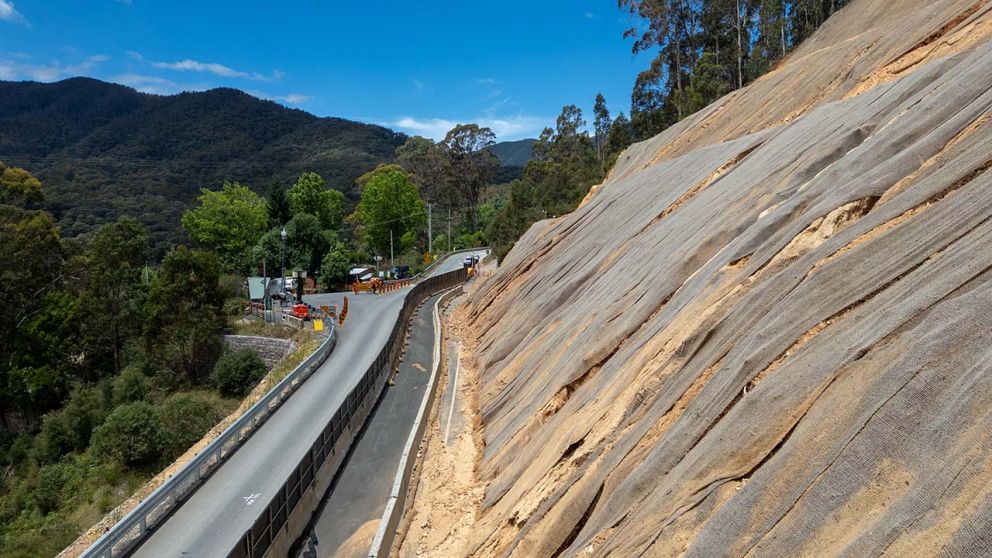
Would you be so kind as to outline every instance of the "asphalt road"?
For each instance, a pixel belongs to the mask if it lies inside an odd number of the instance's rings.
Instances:
[[[340,303],[345,295],[349,296],[349,313],[334,350],[326,362],[224,463],[198,489],[189,499],[134,552],[133,556],[158,558],[171,557],[224,557],[252,524],[259,512],[258,507],[265,506],[281,486],[388,339],[392,326],[398,317],[407,288],[382,295],[339,293],[308,296],[306,301],[314,305]],[[455,254],[432,271],[432,276],[459,268],[466,254]]]
[[[317,555],[321,557],[360,558],[367,556],[375,533],[375,527],[386,506],[404,447],[426,391],[433,363],[434,337],[433,309],[441,294],[436,294],[425,301],[414,314],[407,347],[392,385],[387,385],[379,402],[325,497],[316,515],[314,529],[317,542]]]

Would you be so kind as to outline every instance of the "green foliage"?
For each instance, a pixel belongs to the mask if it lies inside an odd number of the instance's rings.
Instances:
[[[355,214],[362,227],[366,242],[378,254],[390,254],[390,238],[392,234],[394,253],[401,253],[411,248],[416,237],[426,222],[426,209],[413,182],[399,167],[394,165],[380,167],[362,178],[363,185],[361,199]]]
[[[109,415],[104,423],[94,431],[92,439],[93,449],[97,455],[114,460],[129,466],[147,465],[156,462],[162,455],[163,446],[162,429],[158,416],[152,406],[142,401],[119,406]]]
[[[44,513],[48,513],[54,511],[65,501],[70,499],[81,487],[83,473],[76,464],[76,460],[70,458],[57,463],[45,465],[40,468],[38,474],[38,485],[34,492],[35,501],[39,509]]]
[[[478,215],[480,230],[486,230],[501,210],[506,204],[506,198],[501,196],[487,200],[481,203],[478,208]]]
[[[341,192],[327,187],[323,178],[315,173],[310,172],[302,174],[295,184],[287,193],[293,215],[308,214],[315,216],[318,220],[320,228],[324,230],[339,230],[345,213],[344,206],[344,196]]]
[[[649,68],[639,74],[634,84],[631,99],[631,121],[637,140],[647,139],[731,91],[742,87],[765,73],[810,35],[833,13],[847,4],[846,0],[712,0],[698,2],[685,2],[670,0],[619,0],[619,7],[639,20],[624,36],[633,39],[633,53],[654,52],[655,56]]]
[[[75,321],[80,337],[80,349],[87,368],[102,373],[118,373],[123,366],[125,345],[141,332],[134,325],[141,322],[141,315],[146,295],[142,274],[147,257],[147,235],[139,222],[127,217],[122,217],[115,222],[101,226],[81,254],[72,260],[72,264],[82,278]]]
[[[269,218],[269,227],[280,227],[286,224],[292,216],[292,212],[286,188],[277,183],[273,183],[269,189],[265,200],[266,208]]]
[[[546,217],[558,216],[573,210],[588,192],[591,186],[603,178],[603,167],[593,142],[583,130],[585,124],[580,110],[572,105],[563,107],[562,114],[558,117],[555,130],[546,129],[534,146],[534,155],[525,168],[523,179],[511,183],[509,199],[487,227],[487,236],[497,253],[502,258],[516,239],[533,223]]]
[[[293,268],[300,268],[306,270],[311,277],[319,270],[323,259],[329,248],[331,240],[336,240],[334,233],[323,230],[318,218],[309,213],[296,214],[286,227],[287,235],[287,244],[289,248],[287,263]]]
[[[500,165],[499,160],[490,149],[495,143],[495,135],[491,129],[474,124],[456,125],[448,132],[442,143],[451,162],[452,182],[466,204],[469,212],[473,232],[479,229],[477,209],[483,189],[492,182]]]
[[[633,143],[633,138],[631,124],[625,115],[621,112],[613,122],[612,122],[606,142],[606,151],[609,157],[614,157],[628,147]]]
[[[6,166],[0,161],[0,204],[19,206],[40,203],[44,198],[41,182],[24,169]]]
[[[198,441],[224,417],[204,396],[197,394],[183,393],[172,395],[157,408],[158,419],[161,426],[162,451],[165,461],[173,461],[187,451],[192,445]]]
[[[140,366],[131,365],[125,368],[113,381],[113,403],[117,405],[145,400],[149,393],[150,389],[150,381],[145,375]]]
[[[455,237],[453,246],[455,250],[459,250],[464,249],[485,246],[487,241],[485,233],[482,231],[477,231],[473,233],[466,233]]]
[[[172,250],[164,259],[159,273],[150,286],[147,309],[148,320],[145,331],[146,352],[161,364],[194,382],[204,381],[221,352],[221,341],[219,336],[221,299],[219,292],[219,268],[217,259],[212,253],[194,250],[181,246]]]
[[[216,253],[223,270],[235,273],[243,273],[252,267],[251,250],[268,227],[269,214],[264,200],[245,186],[237,183],[225,182],[221,191],[202,190],[198,206],[189,210],[183,215],[182,224],[191,237],[199,246],[213,250]]]
[[[275,227],[266,232],[259,240],[252,252],[254,260],[260,264],[264,263],[265,270],[268,277],[279,277],[281,272],[281,266],[285,258],[289,258],[288,235],[287,230],[287,241],[285,244],[281,237],[281,228]],[[292,264],[290,263],[288,269],[292,269]],[[287,262],[291,262],[291,259],[286,259]]]
[[[452,162],[444,146],[422,137],[416,136],[410,138],[396,150],[396,161],[416,184],[423,199],[432,203],[442,203],[450,206],[459,204],[458,192],[454,189]]]
[[[46,415],[43,420],[41,430],[35,441],[35,452],[38,459],[43,462],[52,462],[71,452],[84,450],[88,447],[93,432],[106,418],[108,411],[104,395],[97,388],[79,388],[73,392],[63,408]]]
[[[65,256],[59,233],[50,215],[43,212],[23,209],[0,204],[0,298],[3,302],[0,306],[0,411],[12,407],[33,416],[45,411],[64,394],[64,382],[58,371],[57,347],[63,342],[60,302],[66,302],[56,294],[61,284]],[[5,168],[4,172],[22,176],[20,169]]]
[[[602,163],[606,158],[607,135],[608,136],[612,123],[608,109],[606,105],[605,97],[600,92],[596,97],[594,107],[594,133],[593,140]]]
[[[217,362],[211,375],[211,380],[213,384],[220,392],[230,396],[243,397],[249,393],[265,375],[267,369],[265,364],[254,350],[243,349],[223,354]]]
[[[148,477],[151,467],[176,454],[194,433],[201,433],[219,417],[216,407],[169,401],[155,409],[148,404],[189,382],[205,379],[220,349],[218,303],[240,292],[240,278],[227,279],[221,288],[215,255],[181,248],[170,253],[159,272],[147,266],[147,233],[135,220],[123,218],[103,226],[86,236],[63,241],[49,214],[0,203],[0,291],[6,299],[0,314],[0,463],[5,471],[0,483],[0,556],[53,556]],[[159,423],[159,415],[174,417],[172,431]],[[12,200],[30,206],[30,196]]]
[[[327,290],[332,290],[346,281],[351,267],[351,260],[350,255],[345,245],[337,241],[324,257],[320,271],[320,278],[322,283]]]

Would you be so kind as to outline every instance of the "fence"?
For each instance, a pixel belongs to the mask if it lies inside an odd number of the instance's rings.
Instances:
[[[208,445],[178,472],[167,480],[81,554],[81,558],[113,558],[124,555],[175,508],[194,492],[197,487],[219,464],[236,450],[326,359],[335,346],[337,333],[332,325],[327,337],[316,350]]]
[[[400,355],[407,325],[416,307],[433,293],[464,282],[468,277],[465,268],[424,279],[406,294],[401,312],[386,343],[372,363],[287,479],[239,542],[228,554],[228,558],[255,558],[263,556],[278,536],[303,497],[319,476],[326,477],[329,472],[320,470],[327,463],[340,465],[339,457],[346,453],[354,433],[359,430],[378,399]],[[307,517],[314,510],[307,510]]]

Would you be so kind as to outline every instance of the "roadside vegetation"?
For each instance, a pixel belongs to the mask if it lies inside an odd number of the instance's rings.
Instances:
[[[133,493],[143,483],[182,454],[222,418],[238,407],[241,395],[254,387],[266,370],[254,353],[224,354],[221,336],[226,302],[232,301],[240,314],[241,280],[224,275],[220,257],[211,252],[179,246],[170,250],[158,266],[149,266],[147,233],[135,220],[123,217],[83,237],[63,239],[49,214],[36,208],[45,196],[41,183],[24,170],[0,166],[0,289],[6,303],[0,306],[0,554],[4,556],[52,556]]]

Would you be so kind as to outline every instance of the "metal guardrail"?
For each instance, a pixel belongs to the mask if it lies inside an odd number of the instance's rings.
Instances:
[[[413,280],[419,280],[421,276],[425,276],[431,272],[436,267],[443,263],[447,258],[456,254],[475,252],[482,250],[492,251],[490,247],[486,246],[484,247],[468,248],[464,249],[454,250],[440,256],[423,270],[411,278]]]
[[[378,399],[399,357],[403,344],[407,324],[417,306],[432,294],[464,282],[468,275],[464,267],[451,272],[424,279],[407,292],[400,314],[385,345],[326,425],[321,433],[274,496],[262,510],[253,525],[228,554],[228,558],[255,558],[263,556],[278,535],[305,494],[321,473],[321,468],[330,458],[348,450],[347,444],[337,447],[344,434],[351,435],[359,430]]]
[[[336,330],[332,325],[326,338],[317,349],[209,444],[177,473],[168,479],[84,551],[80,558],[116,558],[127,554],[144,536],[196,490],[200,483],[256,431],[259,426],[322,364],[333,349],[337,338]]]

